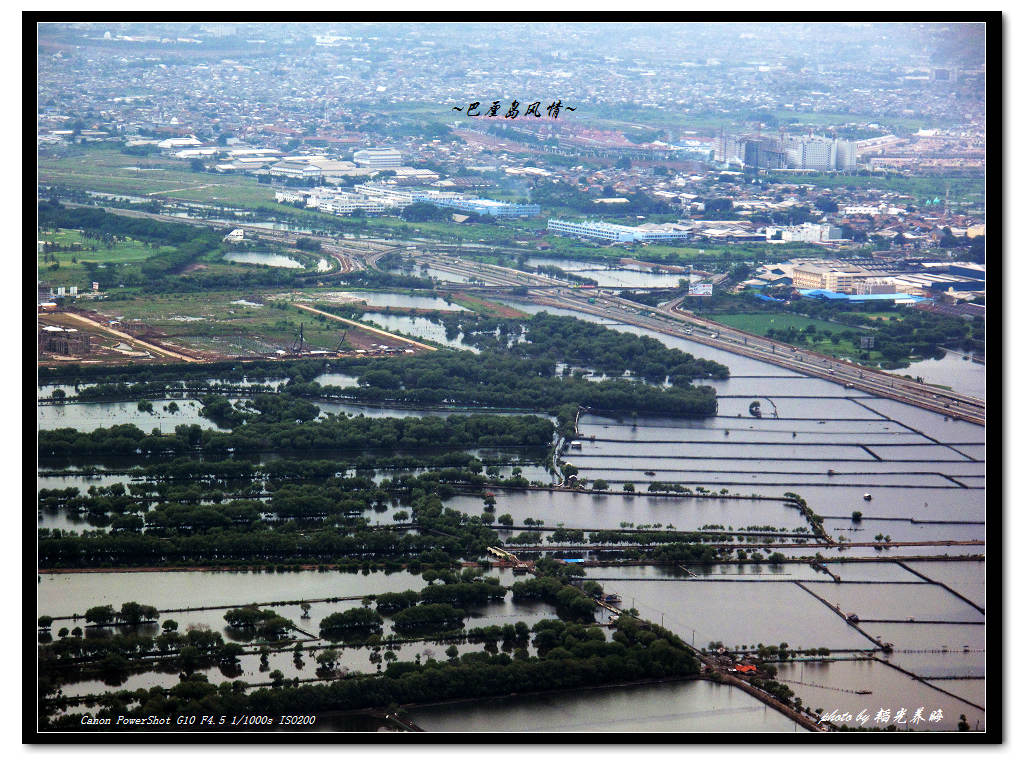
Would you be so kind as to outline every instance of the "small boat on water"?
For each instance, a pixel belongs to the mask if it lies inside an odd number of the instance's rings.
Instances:
[[[865,493],[862,498],[866,501],[871,501],[873,496],[869,493]]]
[[[605,603],[612,604],[616,604],[621,603],[622,599],[618,594],[610,593],[604,595],[603,599]]]
[[[644,471],[644,475],[648,476],[652,476],[656,475],[654,471],[653,471],[647,470],[649,471]]]
[[[857,690],[855,693],[859,695],[865,695],[872,694],[872,690]]]

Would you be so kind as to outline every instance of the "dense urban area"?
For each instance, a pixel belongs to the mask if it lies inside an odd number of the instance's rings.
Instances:
[[[37,25],[37,597],[29,633],[37,659],[35,727],[40,734],[149,732],[754,733],[944,732],[975,739],[986,732],[986,37],[993,28],[981,22],[821,23],[214,23],[96,21]]]

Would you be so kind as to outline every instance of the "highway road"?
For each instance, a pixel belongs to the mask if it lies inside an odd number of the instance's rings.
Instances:
[[[681,310],[682,297],[662,307],[651,307],[598,291],[574,289],[568,282],[551,277],[499,266],[461,259],[451,254],[457,247],[419,240],[383,241],[368,239],[341,239],[238,224],[267,240],[294,246],[294,237],[305,236],[317,240],[326,254],[337,259],[342,273],[361,269],[400,247],[405,248],[405,254],[428,266],[499,288],[528,287],[530,300],[536,303],[580,312],[682,338],[834,382],[848,388],[922,407],[951,418],[985,425],[985,401],[847,361],[839,360],[735,329]],[[204,226],[226,226],[216,222],[128,210],[116,210],[120,215]],[[413,251],[414,246],[449,253],[441,255]],[[507,249],[480,246],[476,248],[491,251]]]
[[[737,330],[677,309],[680,298],[662,308],[654,308],[609,295],[595,296],[584,291],[564,289],[553,294],[532,291],[531,299],[540,304],[575,310],[683,338],[777,365],[875,395],[908,403],[951,417],[983,425],[985,421],[985,401],[877,370],[776,342],[766,338]]]
[[[420,255],[418,261],[499,287],[529,286],[528,299],[533,303],[586,313],[616,322],[667,334],[762,361],[874,395],[907,403],[953,418],[984,425],[986,404],[983,400],[860,365],[780,343],[696,316],[679,308],[682,298],[660,307],[651,307],[607,293],[573,288],[564,281],[541,275],[446,256],[442,257]]]

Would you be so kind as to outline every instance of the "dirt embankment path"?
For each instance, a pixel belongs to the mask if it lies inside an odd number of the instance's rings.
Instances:
[[[397,335],[333,314],[299,303],[292,304],[298,308],[312,313],[324,316],[357,328],[364,331],[390,340],[395,342],[429,351],[435,351],[435,347]]]
[[[113,329],[108,326],[83,315],[79,313],[61,315],[63,320],[72,323],[79,323],[97,329],[104,334],[120,338],[147,349],[161,356],[167,356],[194,363],[202,360],[188,356],[165,348],[155,344],[140,340],[126,333]]]

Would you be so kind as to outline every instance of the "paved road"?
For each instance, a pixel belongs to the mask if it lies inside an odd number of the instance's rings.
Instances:
[[[587,313],[622,323],[653,330],[763,361],[882,397],[915,405],[950,417],[984,425],[986,405],[982,400],[859,365],[779,343],[683,312],[669,304],[666,308],[654,308],[613,296],[602,294],[598,297],[583,290],[564,289],[556,291],[531,290],[530,299],[535,303]]]
[[[362,269],[366,260],[374,265],[381,255],[399,246],[424,245],[449,254],[444,256],[409,253],[428,265],[499,287],[529,287],[532,302],[591,314],[634,326],[668,334],[763,361],[879,396],[915,405],[949,417],[984,425],[986,406],[983,400],[801,349],[731,328],[680,309],[681,297],[661,308],[653,308],[614,296],[572,288],[562,280],[509,268],[463,260],[450,254],[457,247],[419,240],[383,241],[364,239],[352,240],[284,232],[274,229],[242,225],[267,239],[291,242],[291,237],[308,236],[320,242],[330,256],[337,258],[343,272]],[[118,209],[120,215],[204,226],[223,225],[203,220]],[[495,251],[494,247],[481,246],[472,248]]]

